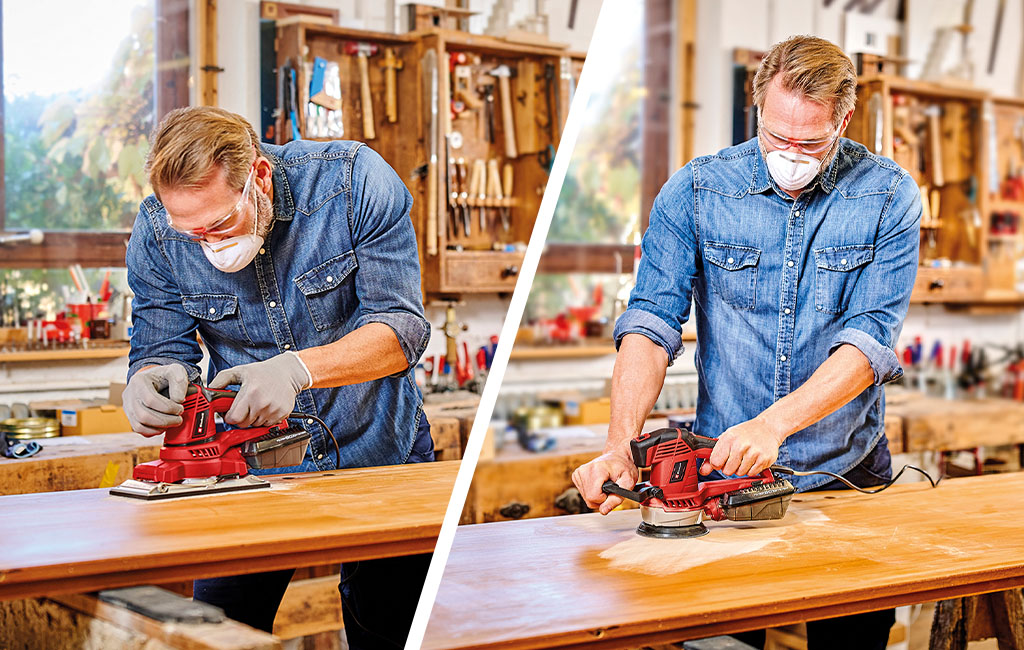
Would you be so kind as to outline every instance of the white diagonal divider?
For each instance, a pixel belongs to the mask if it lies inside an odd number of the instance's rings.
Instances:
[[[607,2],[603,2],[576,93],[573,99],[512,298],[500,335],[499,341],[450,500],[406,644],[406,650],[420,650],[432,607],[437,593],[490,420],[547,236],[553,214],[593,89],[601,83],[605,71],[609,69],[609,51],[614,52],[614,48],[601,47],[619,37]]]

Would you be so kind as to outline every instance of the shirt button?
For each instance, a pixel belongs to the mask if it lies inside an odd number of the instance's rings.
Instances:
[[[792,267],[794,266],[794,262],[792,261],[788,261],[787,264],[788,267]]]
[[[791,313],[791,311],[789,308],[785,308],[784,310],[784,314],[788,314],[787,315]]]
[[[787,360],[787,356],[785,355],[781,355],[780,358],[781,361],[784,362]]]
[[[276,302],[274,301],[270,301],[269,303],[269,307],[273,308],[276,307]]]
[[[326,281],[329,283],[333,281],[333,277],[329,275],[329,276],[326,277]]]
[[[310,425],[314,424],[314,420],[310,418],[306,420],[306,423]]]
[[[324,456],[322,455],[324,454],[318,454],[317,456],[317,460],[322,460]]]
[[[283,348],[286,350],[290,349],[290,344],[287,344],[287,343],[283,345]]]
[[[216,309],[212,307],[209,309],[209,313],[211,314],[215,314],[216,313]]]
[[[799,217],[801,213],[798,209],[794,214],[795,217]]]
[[[847,259],[842,259],[840,263],[840,264],[844,266],[847,265],[848,261]]]
[[[260,250],[259,248],[259,254],[265,254],[266,252],[265,248],[261,248]]]
[[[734,258],[730,257],[728,258],[727,259],[727,263],[730,264],[734,263]]]

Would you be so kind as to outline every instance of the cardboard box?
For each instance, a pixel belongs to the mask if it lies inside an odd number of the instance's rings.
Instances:
[[[564,415],[564,424],[568,426],[599,424],[607,424],[610,420],[610,397],[587,398],[577,391],[558,391],[543,394],[539,396],[544,403],[561,409]]]
[[[567,409],[565,413],[565,421],[566,425],[581,425],[606,424],[610,422],[610,398],[605,397],[578,402],[576,408],[571,410]]]
[[[101,405],[73,406],[62,408],[59,413],[63,436],[131,432],[132,428],[121,406],[108,404]]]
[[[61,416],[61,411],[65,409],[74,409],[101,405],[106,402],[101,399],[85,399],[67,398],[69,399],[47,400],[39,400],[31,402],[28,405],[34,416],[55,418],[59,420]]]

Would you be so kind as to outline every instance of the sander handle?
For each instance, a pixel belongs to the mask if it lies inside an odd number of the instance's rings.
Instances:
[[[662,428],[654,431],[641,433],[630,441],[630,448],[633,461],[637,467],[648,467],[652,465],[654,453],[660,445],[682,441],[691,452],[696,452],[698,457],[708,458],[718,439],[697,435],[686,429],[680,428]]]
[[[624,488],[620,486],[612,480],[607,480],[602,486],[602,491],[607,494],[613,494],[642,504],[652,498],[662,498],[663,494],[660,488],[646,484],[638,491]]]

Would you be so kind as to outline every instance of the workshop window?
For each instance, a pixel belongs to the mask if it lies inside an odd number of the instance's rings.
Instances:
[[[617,13],[615,22],[622,37],[611,46],[616,51],[599,53],[608,63],[607,77],[615,81],[601,84],[590,96],[582,126],[557,203],[547,241],[554,243],[618,244],[629,243],[638,225],[642,146],[641,132],[644,98],[647,93],[643,76],[644,0],[626,0],[604,7]]]
[[[39,229],[47,233],[40,246],[26,242],[5,246],[0,266],[62,266],[75,261],[87,266],[123,265],[125,237],[130,230],[141,201],[150,191],[144,169],[150,134],[158,120],[171,109],[190,104],[189,0],[112,0],[99,6],[77,0],[39,0],[4,4],[2,19],[3,119],[3,210],[0,214],[0,233]],[[40,42],[40,26],[45,26],[47,42]]]
[[[687,157],[684,119],[671,107],[682,107],[686,99],[684,54],[689,52],[678,27],[691,18],[683,12],[694,10],[691,2],[676,3],[670,0],[625,0],[605,7],[616,12],[614,23],[620,36],[606,51],[589,53],[588,61],[601,56],[604,81],[590,96],[581,129],[558,200],[531,297],[531,306],[538,315],[559,313],[558,305],[577,308],[580,286],[603,287],[605,300],[601,314],[613,319],[617,314],[612,305],[620,286],[631,287],[635,247],[647,225],[652,200],[669,176]]]

